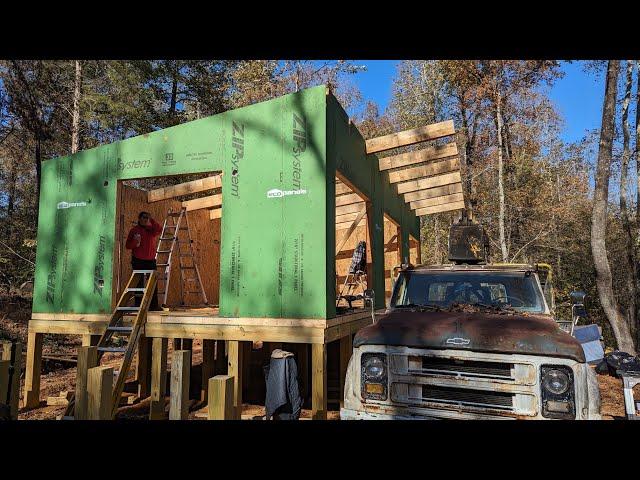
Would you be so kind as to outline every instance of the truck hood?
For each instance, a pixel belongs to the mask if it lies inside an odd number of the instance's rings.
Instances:
[[[354,340],[354,347],[365,345],[390,345],[417,348],[453,349],[487,352],[525,354],[569,358],[582,363],[586,362],[584,352],[580,344],[575,338],[559,329],[556,323],[550,316],[529,314],[441,311],[393,310],[380,317],[377,322],[358,331]]]

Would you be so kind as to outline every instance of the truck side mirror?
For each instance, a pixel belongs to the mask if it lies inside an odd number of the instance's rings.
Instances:
[[[371,314],[373,323],[375,323],[375,310],[374,312],[375,304],[375,291],[372,289],[367,289],[363,291],[363,296],[365,300],[365,306],[369,304],[371,308]]]

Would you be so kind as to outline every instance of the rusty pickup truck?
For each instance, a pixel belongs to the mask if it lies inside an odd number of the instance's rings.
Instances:
[[[580,343],[560,328],[554,317],[550,298],[546,298],[545,279],[536,266],[508,264],[454,264],[435,266],[406,267],[399,271],[386,312],[356,334],[345,382],[344,404],[340,414],[343,419],[600,419],[600,398],[595,372],[588,366]]]

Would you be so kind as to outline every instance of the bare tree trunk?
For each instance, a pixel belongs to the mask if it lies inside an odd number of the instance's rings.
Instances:
[[[503,262],[508,262],[508,253],[505,235],[505,206],[504,181],[504,163],[503,154],[504,148],[502,132],[503,131],[502,102],[501,93],[498,91],[496,98],[497,141],[498,141],[497,151],[498,155],[498,183],[499,205],[499,240],[501,249],[501,253]]]
[[[75,81],[73,101],[72,124],[72,130],[71,153],[73,154],[77,152],[79,148],[80,113],[80,105],[81,89],[82,73],[80,61],[76,59],[75,64]]]
[[[633,340],[627,322],[618,307],[613,291],[611,271],[607,256],[605,230],[606,232],[609,184],[615,121],[615,110],[619,64],[619,60],[610,60],[608,64],[607,77],[602,118],[595,184],[591,228],[591,243],[593,259],[596,272],[596,281],[600,302],[614,333],[618,349],[635,355]]]
[[[630,128],[628,115],[632,89],[633,65],[632,61],[626,61],[626,69],[625,90],[622,109],[623,149],[621,165],[620,184],[620,205],[622,225],[625,233],[625,246],[627,262],[626,276],[625,281],[629,300],[627,314],[629,329],[634,333],[636,328],[638,281],[636,267],[634,247],[634,241],[627,203],[628,191],[628,168],[631,155],[630,146]]]

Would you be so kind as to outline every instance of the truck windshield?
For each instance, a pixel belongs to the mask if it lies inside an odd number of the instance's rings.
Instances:
[[[533,274],[528,275],[523,272],[500,272],[480,271],[448,272],[434,271],[422,272],[413,271],[400,273],[391,302],[391,307],[399,307],[411,305],[427,305],[447,308],[455,304],[462,304],[498,307],[508,306],[518,311],[537,313],[543,313],[545,308],[541,292]]]

